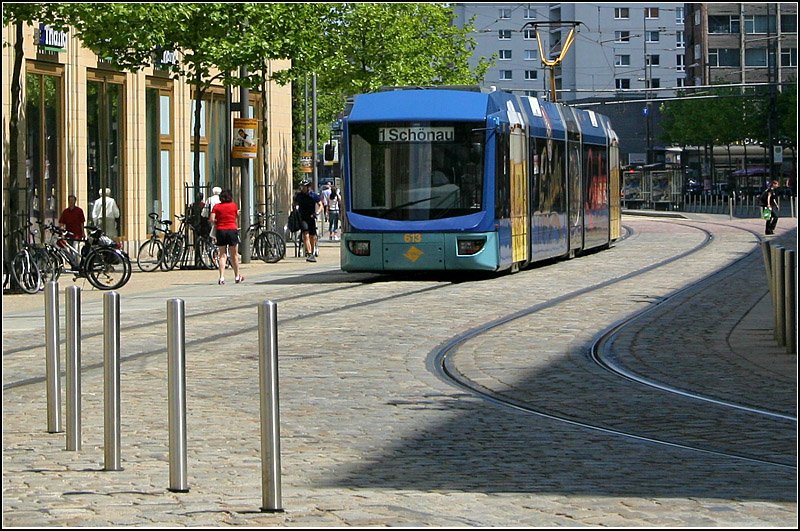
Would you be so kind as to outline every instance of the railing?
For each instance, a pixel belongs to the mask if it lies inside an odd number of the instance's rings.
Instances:
[[[758,195],[749,195],[733,194],[729,195],[715,194],[687,194],[683,196],[673,196],[671,201],[653,202],[646,198],[642,199],[622,199],[622,208],[632,210],[665,210],[691,213],[726,214],[738,218],[761,218],[761,207]],[[796,217],[798,212],[797,203],[797,197],[780,197],[780,217]]]

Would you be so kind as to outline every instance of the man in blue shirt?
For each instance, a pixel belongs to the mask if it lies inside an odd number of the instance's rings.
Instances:
[[[319,210],[322,206],[322,197],[311,189],[311,181],[305,178],[301,183],[301,191],[294,197],[294,203],[299,209],[301,220],[301,229],[306,252],[307,262],[316,262],[315,253],[317,238],[316,216]]]

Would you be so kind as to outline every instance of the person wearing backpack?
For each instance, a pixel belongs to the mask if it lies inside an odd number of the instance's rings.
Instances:
[[[770,184],[769,188],[762,193],[761,200],[761,206],[764,208],[769,208],[771,212],[769,219],[766,219],[765,235],[773,235],[779,218],[779,207],[777,190],[779,186],[779,180],[773,179]]]

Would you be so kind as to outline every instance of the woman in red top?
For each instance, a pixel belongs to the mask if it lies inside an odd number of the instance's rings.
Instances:
[[[225,285],[224,273],[229,252],[236,283],[244,282],[244,277],[239,275],[239,263],[238,252],[239,236],[237,220],[239,211],[238,206],[233,201],[231,191],[226,189],[219,194],[220,203],[213,206],[209,219],[216,229],[216,238],[219,251],[219,276],[218,285]]]

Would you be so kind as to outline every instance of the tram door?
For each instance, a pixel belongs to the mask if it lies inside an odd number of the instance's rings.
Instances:
[[[512,259],[513,263],[529,261],[528,213],[529,209],[529,195],[527,173],[527,137],[522,125],[514,125],[511,130],[509,146],[510,180],[511,188],[510,207],[512,235]]]
[[[612,141],[609,147],[609,180],[610,226],[610,240],[613,241],[619,239],[621,234],[621,222],[620,191],[620,175],[619,152],[619,144],[615,137]]]

